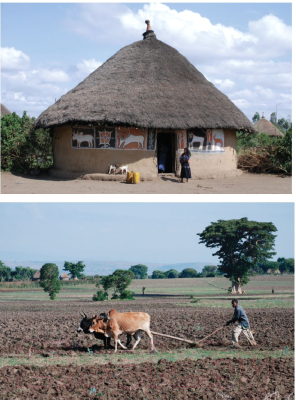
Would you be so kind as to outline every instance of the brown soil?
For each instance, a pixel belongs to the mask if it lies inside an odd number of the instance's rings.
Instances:
[[[4,194],[74,194],[82,193],[91,194],[130,194],[134,193],[143,194],[246,194],[288,194],[292,193],[292,178],[272,175],[243,173],[241,176],[217,179],[191,180],[187,183],[179,183],[178,179],[174,177],[163,177],[156,180],[141,182],[137,185],[127,184],[122,182],[83,180],[63,180],[46,175],[42,175],[35,177],[27,175],[15,175],[8,172],[2,172],[1,177],[1,192]]]

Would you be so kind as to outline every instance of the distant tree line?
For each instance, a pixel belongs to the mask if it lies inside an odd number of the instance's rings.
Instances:
[[[29,267],[16,266],[14,270],[8,266],[6,266],[1,260],[0,262],[0,282],[9,281],[9,282],[18,281],[26,281],[31,280],[33,276],[37,271],[36,269],[33,269]]]

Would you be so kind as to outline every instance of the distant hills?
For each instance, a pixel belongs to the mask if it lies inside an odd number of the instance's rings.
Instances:
[[[113,273],[117,269],[128,269],[132,266],[140,263],[146,265],[148,268],[148,274],[150,275],[155,270],[166,271],[171,269],[175,269],[179,272],[186,268],[194,268],[200,273],[205,265],[216,265],[211,262],[192,262],[171,264],[155,263],[146,263],[143,261],[103,261],[87,260],[83,260],[86,266],[85,271],[85,275],[93,275],[97,274],[102,275],[108,275]],[[39,270],[45,263],[44,261],[12,261],[2,260],[6,265],[12,268],[19,266],[28,267]],[[63,269],[64,261],[49,261],[56,264],[59,268],[61,273]],[[76,262],[80,260],[70,260]]]

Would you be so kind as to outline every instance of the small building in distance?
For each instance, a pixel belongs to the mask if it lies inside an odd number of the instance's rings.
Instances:
[[[1,102],[1,117],[7,114],[9,114],[10,116],[11,113]]]
[[[38,271],[36,271],[32,278],[32,281],[40,281],[40,276],[41,274],[39,269]]]
[[[65,272],[60,275],[60,280],[65,281],[66,281],[70,280],[70,278]]]
[[[272,137],[284,137],[284,134],[274,125],[264,117],[264,113],[263,112],[261,119],[257,121],[254,125],[254,130],[260,134],[264,133]]]

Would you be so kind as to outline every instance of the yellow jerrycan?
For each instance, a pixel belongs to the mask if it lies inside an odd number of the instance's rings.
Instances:
[[[126,184],[127,183],[133,183],[133,174],[134,174],[132,170],[131,172],[127,172]]]
[[[132,183],[134,184],[138,184],[140,181],[140,173],[138,172],[134,172],[133,174]]]

